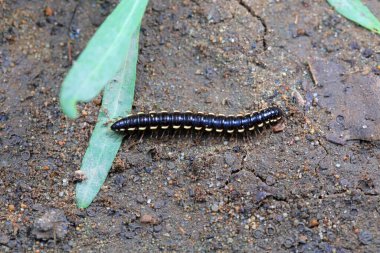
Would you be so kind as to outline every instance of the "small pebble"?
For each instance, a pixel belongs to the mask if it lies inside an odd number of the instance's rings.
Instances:
[[[80,170],[76,170],[74,173],[74,180],[75,182],[79,182],[83,181],[87,178],[84,172]]]
[[[68,178],[67,180],[66,178],[62,180],[62,184],[63,186],[67,186],[68,184]]]
[[[141,223],[148,224],[158,224],[158,220],[157,218],[153,216],[148,214],[145,214],[141,216],[140,221]]]
[[[350,185],[349,181],[346,179],[342,178],[340,181],[340,185],[344,187],[349,187]]]
[[[174,168],[176,167],[174,162],[169,161],[167,164],[167,168],[170,170],[176,169]]]
[[[224,156],[225,163],[230,166],[233,166],[236,160],[236,156],[234,155],[230,152],[226,152]]]
[[[263,191],[260,191],[256,193],[255,199],[257,203],[258,203],[264,200],[269,194],[267,192]]]
[[[286,238],[283,243],[283,246],[287,249],[291,248],[293,246],[294,242],[295,241],[291,238]]]
[[[52,8],[48,6],[44,9],[44,12],[45,16],[49,17],[52,16],[53,16],[54,12]]]
[[[211,210],[214,212],[218,212],[219,208],[218,204],[216,203],[215,203],[211,206]]]
[[[138,197],[137,195],[136,202],[139,204],[143,204],[144,203],[144,199],[143,196],[139,195]]]
[[[369,58],[373,55],[374,51],[372,49],[366,48],[362,53],[362,54],[365,58]]]
[[[253,237],[257,239],[262,239],[264,236],[264,231],[260,229],[255,229],[257,230],[253,231]]]
[[[378,67],[374,67],[373,66],[372,71],[375,75],[380,75],[380,65],[376,66]]]
[[[300,235],[299,238],[299,242],[303,244],[305,244],[307,241],[307,236],[305,235]]]
[[[15,210],[15,206],[13,204],[9,204],[11,205],[8,205],[8,209],[10,212],[14,212]]]
[[[269,236],[273,236],[276,232],[276,227],[272,225],[268,225],[266,229],[266,234]]]
[[[160,225],[156,225],[153,227],[153,231],[157,233],[161,231],[162,230],[162,226]]]
[[[312,228],[317,227],[319,224],[318,220],[316,218],[312,218],[309,223],[309,227]]]
[[[0,246],[1,244],[4,245],[8,244],[9,240],[10,242],[10,237],[8,235],[0,233]]]
[[[373,240],[373,236],[369,231],[363,230],[359,233],[358,237],[359,241],[363,244],[366,245],[371,244],[372,240]]]
[[[21,154],[21,156],[24,161],[28,161],[30,159],[31,155],[29,151],[23,151]]]
[[[156,201],[154,204],[154,208],[157,209],[159,209],[163,207],[164,205],[165,207],[165,201],[161,200],[160,201]]]
[[[93,101],[93,102],[95,105],[100,106],[102,101],[101,98],[95,98]]]
[[[266,184],[270,186],[274,185],[276,181],[274,177],[269,175],[266,179]]]
[[[39,218],[35,220],[31,233],[38,239],[47,240],[52,239],[57,240],[61,240],[65,237],[68,232],[69,223],[63,211],[58,209],[51,209],[47,210],[45,214]]]

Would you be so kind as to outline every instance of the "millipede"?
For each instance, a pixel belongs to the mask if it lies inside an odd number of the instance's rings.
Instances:
[[[136,114],[128,116],[117,121],[111,125],[111,130],[118,132],[127,132],[151,130],[165,130],[169,129],[178,130],[191,130],[211,132],[214,131],[218,133],[226,133],[231,134],[235,132],[240,133],[247,131],[258,131],[265,126],[275,126],[283,117],[283,113],[281,109],[277,107],[269,107],[262,110],[244,114],[228,115],[198,112],[193,112],[189,111],[183,112],[176,111],[172,112],[165,111],[157,112],[152,111],[148,113],[140,112]]]

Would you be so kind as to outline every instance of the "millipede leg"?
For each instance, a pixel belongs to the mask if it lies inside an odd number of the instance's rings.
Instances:
[[[248,137],[248,139],[251,143],[253,140],[252,135],[248,133],[247,132]]]
[[[190,134],[190,139],[192,139],[192,131],[188,130],[185,130],[185,138],[189,138],[188,137]]]
[[[205,139],[204,138],[204,131],[202,131],[200,135],[201,140]]]
[[[135,132],[128,132],[128,141],[130,141],[130,140],[135,138],[136,134]]]
[[[197,142],[201,141],[201,133],[200,135],[199,131],[195,133],[196,135],[196,140]]]
[[[141,144],[144,137],[144,132],[145,134],[144,130],[141,134],[139,141],[139,144],[140,142]]]

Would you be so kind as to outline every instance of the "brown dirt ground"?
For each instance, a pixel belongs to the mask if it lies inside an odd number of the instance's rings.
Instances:
[[[97,198],[86,211],[75,208],[73,174],[79,167],[96,120],[100,100],[80,106],[82,117],[72,122],[61,113],[58,103],[59,88],[66,73],[93,33],[115,6],[117,1],[74,1],[0,0],[2,7],[0,37],[0,252],[102,251],[106,252],[153,251],[338,252],[380,252],[380,161],[378,97],[380,88],[380,37],[341,17],[324,1],[185,0],[177,1],[151,0],[142,25],[134,111],[187,109],[232,114],[274,104],[286,111],[286,129],[280,133],[264,132],[250,141],[219,136],[208,138],[145,138],[143,142],[129,148],[129,140],[123,144],[109,176]],[[380,2],[373,0],[364,2],[380,17]]]

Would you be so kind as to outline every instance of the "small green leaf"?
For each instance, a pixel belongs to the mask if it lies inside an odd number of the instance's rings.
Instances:
[[[107,121],[112,118],[122,115],[126,115],[131,109],[133,101],[136,76],[136,68],[138,52],[139,25],[132,37],[129,47],[125,45],[128,51],[125,63],[115,78],[106,85],[104,92],[102,103],[102,107],[99,113],[98,121],[92,134],[89,145],[82,162],[81,170],[86,175],[86,179],[76,185],[76,200],[78,208],[85,208],[89,206],[99,191],[105,180],[112,165],[114,159],[122,142],[123,136],[122,136],[111,131]]]
[[[61,108],[66,115],[71,118],[76,118],[78,114],[76,107],[77,102],[87,102],[91,100],[101,92],[107,82],[113,78],[121,67],[127,53],[129,41],[131,40],[132,34],[140,25],[148,0],[122,0],[112,13],[103,23],[92,38],[83,52],[75,63],[63,82],[60,95]]]
[[[339,13],[345,17],[366,28],[376,33],[380,34],[380,22],[363,3],[359,0],[327,0],[336,10]]]

